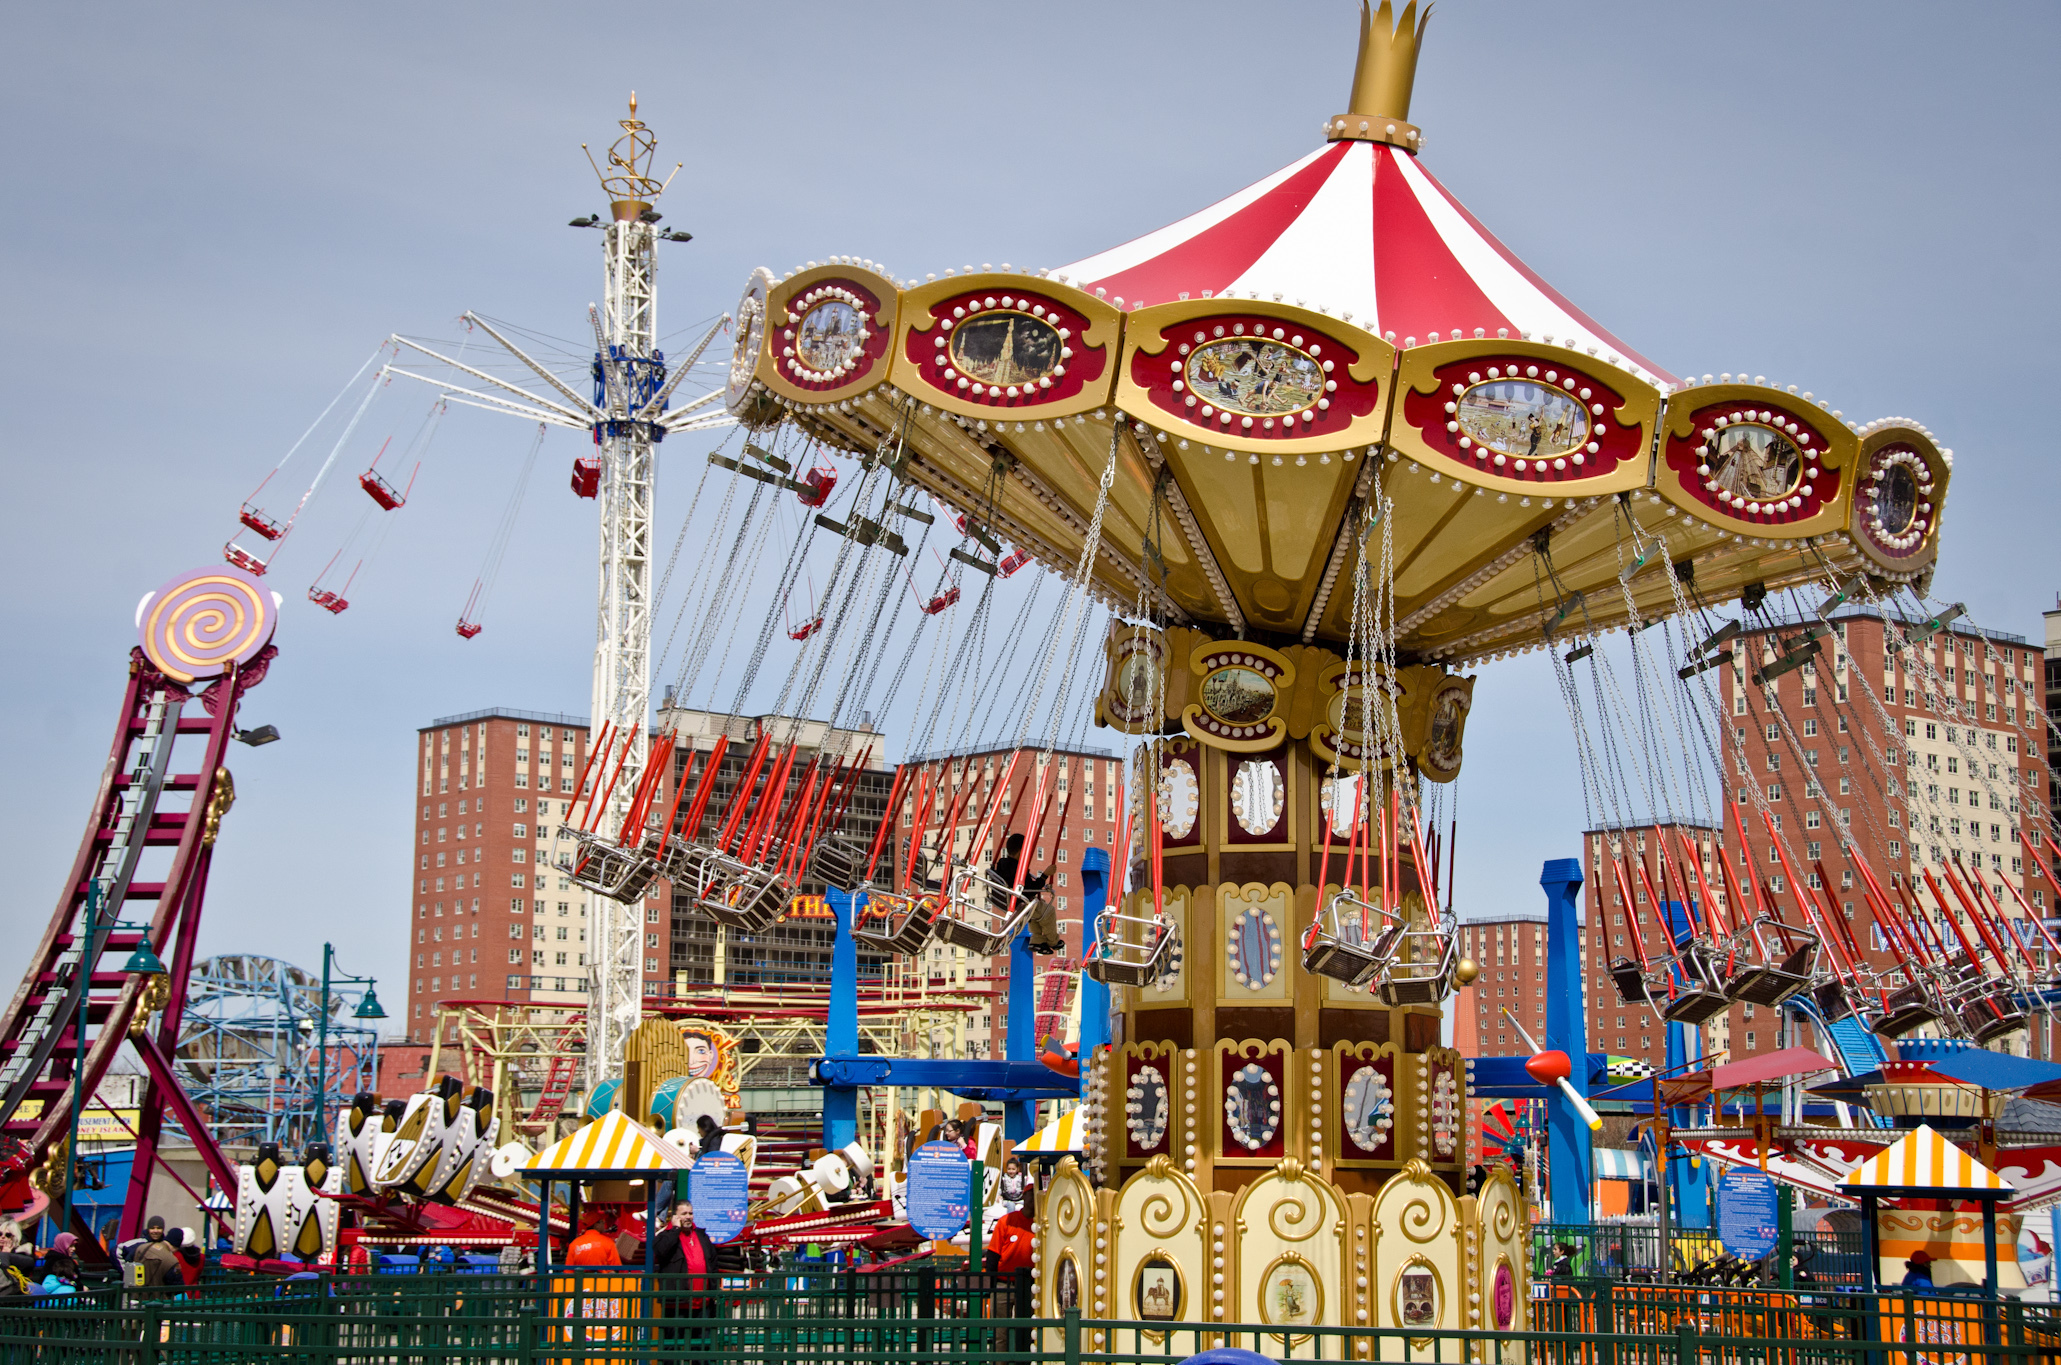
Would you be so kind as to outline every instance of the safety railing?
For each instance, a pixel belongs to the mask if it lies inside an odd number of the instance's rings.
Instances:
[[[718,1288],[712,1294],[612,1268],[562,1272],[541,1279],[323,1276],[167,1294],[120,1289],[0,1306],[0,1360],[108,1365],[248,1365],[279,1360],[318,1365],[538,1364],[542,1362],[744,1362],[748,1365],[1006,1365],[1127,1365],[1182,1360],[1210,1347],[1242,1347],[1274,1360],[1366,1360],[1509,1365],[2024,1365],[2061,1358],[2061,1323],[2047,1306],[1910,1294],[1760,1294],[1615,1285],[1553,1285],[1528,1303],[1530,1331],[1341,1327],[1304,1320],[1327,1312],[1319,1298],[1269,1306],[1279,1320],[1258,1324],[1083,1320],[1077,1312],[1031,1317],[1021,1277],[841,1273]],[[1413,1306],[1435,1320],[1457,1316],[1464,1304],[1432,1300]],[[1518,1310],[1508,1302],[1480,1312]]]

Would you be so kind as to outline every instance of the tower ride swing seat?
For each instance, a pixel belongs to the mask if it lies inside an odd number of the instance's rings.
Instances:
[[[812,879],[842,889],[853,887],[865,871],[868,849],[857,840],[847,835],[826,835],[819,837],[809,859],[809,874]]]
[[[720,925],[743,932],[760,932],[771,927],[788,911],[795,885],[768,865],[751,865],[719,849],[708,853],[701,867],[696,908]]]
[[[1158,912],[1150,916],[1125,915],[1110,907],[1099,913],[1095,923],[1096,944],[1081,966],[1090,978],[1105,985],[1144,986],[1159,978],[1173,949],[1175,936],[1166,920]]]
[[[1304,935],[1303,960],[1306,970],[1357,988],[1373,980],[1396,962],[1406,924],[1381,908],[1343,890],[1329,899],[1322,915]],[[1386,921],[1371,939],[1366,936],[1365,927],[1376,916]]]
[[[1724,994],[1732,1001],[1774,1008],[1811,987],[1816,982],[1821,946],[1818,935],[1808,930],[1780,924],[1781,933],[1803,942],[1777,964],[1755,955],[1760,952],[1760,940],[1754,939],[1739,947],[1742,964],[1723,984]],[[1778,925],[1778,921],[1765,917],[1753,926]]]
[[[611,843],[594,831],[575,831],[576,853],[559,860],[556,868],[578,884],[604,896],[625,903],[641,899],[657,875],[657,862],[642,849],[627,849]]]
[[[1966,989],[1951,1000],[1954,1015],[1961,1027],[1977,1046],[1985,1047],[2011,1033],[2026,1028],[2027,1017],[2023,1008],[2017,1003],[2015,987],[2008,981],[1986,978]]]
[[[1666,1022],[1690,1025],[1701,1025],[1727,1010],[1732,1003],[1721,987],[1717,967],[1712,958],[1711,949],[1701,939],[1691,938],[1678,949],[1676,960],[1681,980],[1680,988],[1672,998],[1661,1004],[1659,1012]]]
[[[992,956],[1003,952],[1028,922],[1039,893],[1020,894],[1012,885],[996,881],[975,867],[961,867],[952,874],[933,929],[938,938],[979,955]]]
[[[1395,959],[1387,966],[1378,986],[1379,997],[1390,1007],[1440,1004],[1450,995],[1458,958],[1456,934],[1450,930],[1405,927],[1397,938]]]
[[[1609,972],[1619,993],[1621,1002],[1627,1005],[1647,1004],[1651,998],[1645,973],[1637,963],[1626,957],[1619,957],[1610,963]]]
[[[1924,981],[1914,981],[1886,995],[1882,1016],[1872,1024],[1872,1031],[1880,1037],[1892,1039],[1899,1038],[1923,1026],[1939,1022],[1942,1017],[1941,1009]]]
[[[382,510],[394,510],[405,504],[405,494],[373,470],[368,470],[359,477],[360,486]]]
[[[929,943],[936,916],[937,900],[934,895],[907,896],[888,892],[868,892],[865,909],[853,928],[853,938],[870,948],[903,956],[916,956]]]

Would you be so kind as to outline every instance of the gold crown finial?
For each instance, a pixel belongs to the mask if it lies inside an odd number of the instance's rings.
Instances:
[[[1327,136],[1332,140],[1348,139],[1386,142],[1414,151],[1421,139],[1418,129],[1407,122],[1421,41],[1433,5],[1426,3],[1420,14],[1417,0],[1407,0],[1398,19],[1389,0],[1381,0],[1378,9],[1371,9],[1368,0],[1361,0],[1360,42],[1348,113],[1327,121]]]
[[[607,156],[607,169],[594,165],[595,172],[611,202],[613,214],[617,221],[630,221],[644,216],[671,178],[661,183],[650,174],[655,151],[655,138],[644,123],[637,118],[638,98],[633,90],[628,101],[629,117],[618,121],[623,133],[612,145]],[[582,144],[590,160],[593,165],[592,152]]]

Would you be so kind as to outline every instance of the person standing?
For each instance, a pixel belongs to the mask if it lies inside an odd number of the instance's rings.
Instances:
[[[37,1261],[37,1250],[33,1245],[25,1244],[21,1228],[15,1219],[0,1219],[0,1298],[25,1297],[32,1293]]]
[[[142,1271],[142,1285],[146,1288],[182,1288],[185,1282],[183,1265],[176,1248],[166,1239],[166,1225],[163,1216],[153,1215],[147,1220],[145,1228],[145,1244],[136,1260]]]
[[[662,1304],[665,1317],[680,1323],[662,1329],[668,1339],[702,1339],[709,1329],[686,1327],[684,1319],[718,1317],[718,1297],[712,1292],[717,1286],[716,1248],[707,1234],[694,1223],[692,1202],[683,1198],[675,1203],[668,1225],[658,1233],[653,1249],[654,1267],[662,1290],[669,1295]]]

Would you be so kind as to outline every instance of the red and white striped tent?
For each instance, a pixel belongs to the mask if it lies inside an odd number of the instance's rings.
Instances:
[[[1271,299],[1330,312],[1401,345],[1478,336],[1550,339],[1606,357],[1652,382],[1672,383],[1675,379],[1615,337],[1528,268],[1403,148],[1372,141],[1338,140],[1216,204],[1142,237],[1052,271],[1053,277],[1102,295],[1122,308],[1208,296]]]

